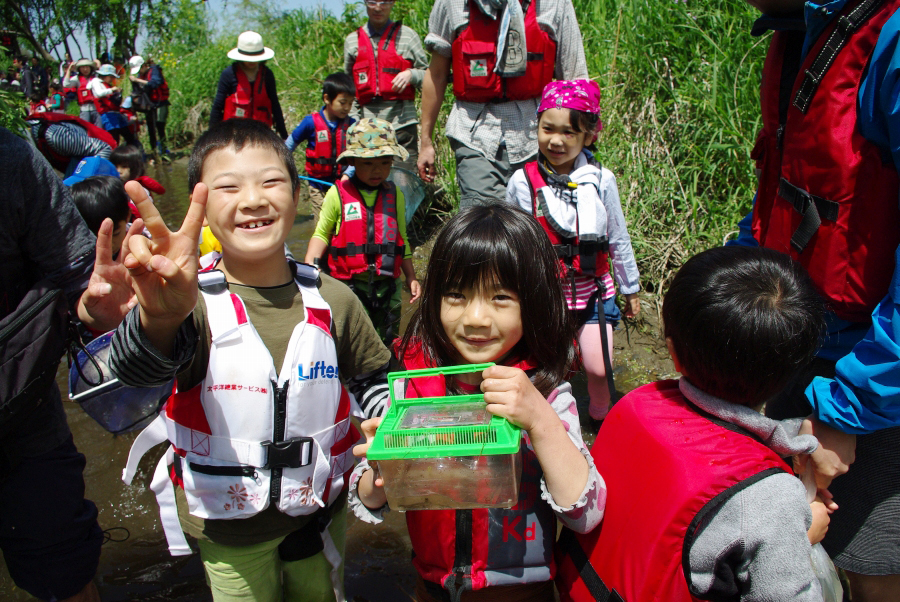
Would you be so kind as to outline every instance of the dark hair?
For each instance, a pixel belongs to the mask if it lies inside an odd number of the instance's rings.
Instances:
[[[205,132],[197,141],[192,151],[188,166],[189,188],[190,192],[201,181],[204,164],[210,153],[230,147],[239,152],[245,146],[256,146],[273,150],[283,162],[288,171],[294,193],[298,185],[298,174],[292,153],[284,142],[271,128],[256,120],[237,118],[232,118],[218,123]]]
[[[354,82],[351,76],[343,72],[339,72],[328,75],[324,80],[322,90],[323,96],[332,102],[340,93],[345,93],[352,97],[356,97],[356,91]]]
[[[48,86],[50,90],[61,90],[61,84],[55,81],[51,81]]]
[[[120,145],[111,152],[109,159],[116,167],[129,167],[129,178],[132,180],[144,175],[144,158],[143,151],[135,145]]]
[[[434,244],[425,279],[421,301],[409,324],[398,353],[401,358],[421,345],[421,351],[429,365],[444,366],[458,364],[457,353],[445,332],[440,317],[443,296],[449,291],[470,288],[477,289],[486,284],[495,283],[516,293],[519,297],[523,335],[510,354],[515,358],[532,360],[537,366],[533,379],[535,387],[546,396],[564,380],[569,370],[575,366],[575,331],[563,293],[556,255],[545,232],[532,216],[512,206],[500,203],[463,209],[444,226]]]
[[[124,183],[120,178],[113,176],[92,176],[74,184],[70,188],[74,202],[79,212],[92,232],[96,234],[105,218],[111,218],[114,222],[127,221],[130,216],[129,198],[124,187]]]
[[[752,247],[731,246],[711,249],[694,256],[680,268],[664,298],[663,315],[665,336],[670,339],[688,380],[704,391],[733,403],[755,407],[765,402],[785,387],[793,376],[812,359],[818,349],[824,324],[824,305],[805,270],[788,256],[772,250]]]

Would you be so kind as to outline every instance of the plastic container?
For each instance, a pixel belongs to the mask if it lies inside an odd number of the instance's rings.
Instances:
[[[83,410],[105,429],[114,434],[122,434],[144,427],[156,417],[160,408],[172,393],[173,383],[151,388],[141,388],[127,387],[113,376],[108,366],[109,347],[113,332],[108,332],[92,340],[78,354],[69,371],[69,400],[79,404]]]
[[[422,378],[481,371],[494,364],[478,364],[390,373],[388,377],[391,400],[391,405],[378,430],[367,454],[369,461],[376,465],[384,481],[385,491],[390,508],[400,511],[430,509],[511,508],[518,502],[522,465],[520,450],[521,430],[504,419],[487,412],[483,394],[402,399],[407,379]]]

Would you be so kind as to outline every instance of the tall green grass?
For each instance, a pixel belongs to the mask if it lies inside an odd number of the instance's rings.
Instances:
[[[703,249],[720,244],[750,207],[756,183],[749,155],[758,126],[758,86],[766,39],[754,39],[748,34],[756,12],[744,2],[709,0],[573,0],[582,32],[590,76],[601,84],[604,128],[598,143],[597,157],[616,174],[624,208],[646,290],[660,294],[684,259]],[[347,5],[341,16],[301,11],[283,12],[255,3],[240,28],[257,28],[277,56],[268,63],[278,82],[279,96],[289,130],[321,104],[321,82],[327,74],[342,69],[343,38],[365,21],[362,4]],[[205,127],[220,71],[231,62],[224,55],[233,47],[239,30],[209,37],[207,43],[178,44],[178,35],[155,49],[173,91],[169,130],[177,141],[186,146]],[[432,0],[399,0],[392,15],[425,36]],[[440,211],[456,205],[456,195],[452,156],[444,143],[438,150],[443,173],[439,184],[446,190],[448,203],[434,210]],[[438,128],[449,113],[452,97],[448,91]]]

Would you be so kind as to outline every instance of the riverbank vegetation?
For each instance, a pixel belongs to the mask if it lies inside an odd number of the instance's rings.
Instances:
[[[573,0],[583,35],[590,76],[602,85],[603,128],[597,147],[597,158],[615,172],[646,291],[659,294],[686,258],[703,249],[720,244],[750,207],[756,183],[749,154],[759,125],[758,84],[767,38],[752,38],[748,32],[757,13],[745,3],[710,0]],[[245,20],[229,22],[227,31],[213,32],[205,4],[186,0],[170,0],[165,18],[156,20],[145,51],[163,66],[172,92],[168,131],[174,143],[186,148],[205,127],[220,71],[231,62],[225,57],[241,30],[255,28],[277,55],[268,64],[275,74],[288,128],[295,127],[303,116],[321,105],[320,84],[326,75],[342,69],[343,37],[365,21],[362,4],[347,5],[339,17],[319,11],[280,11],[265,3],[246,1],[240,5]],[[430,208],[437,217],[454,209],[456,196],[452,157],[445,142],[438,150],[443,171],[439,184],[446,194]],[[425,36],[432,0],[399,0],[392,15]],[[448,114],[452,97],[448,90],[439,127]]]

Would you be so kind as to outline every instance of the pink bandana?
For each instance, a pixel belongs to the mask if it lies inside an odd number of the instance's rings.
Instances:
[[[600,111],[600,87],[594,80],[554,81],[549,83],[544,87],[538,113],[553,108],[564,108],[592,113],[599,115]]]

